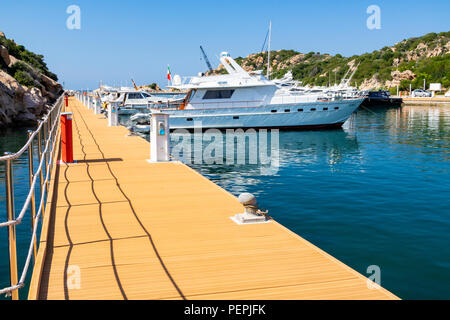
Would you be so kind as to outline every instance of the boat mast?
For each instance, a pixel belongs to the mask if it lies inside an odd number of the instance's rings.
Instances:
[[[269,31],[268,48],[268,60],[267,73],[267,77],[270,81],[270,58],[271,42],[271,20],[269,26]]]

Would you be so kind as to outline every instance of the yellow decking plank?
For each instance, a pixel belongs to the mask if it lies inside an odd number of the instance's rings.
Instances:
[[[46,259],[39,262],[42,266],[34,269],[42,273],[32,276],[40,282],[38,298],[45,299],[354,299],[397,299],[394,295],[382,288],[372,290],[367,287],[366,278],[276,222],[252,225],[237,225],[229,217],[244,210],[235,197],[183,164],[175,163],[150,164],[146,160],[149,156],[149,143],[142,138],[130,135],[125,127],[108,127],[105,117],[93,114],[72,97],[69,108],[73,113],[74,156],[78,163],[60,166],[59,176],[55,180],[56,187],[52,219],[48,219],[49,237],[41,239],[41,250],[47,249]],[[63,276],[71,265],[80,268],[81,289],[69,289]]]

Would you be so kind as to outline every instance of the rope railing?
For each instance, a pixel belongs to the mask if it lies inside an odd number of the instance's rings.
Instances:
[[[48,194],[49,183],[53,166],[54,159],[56,152],[55,148],[57,141],[60,119],[63,103],[63,95],[55,103],[39,123],[38,128],[34,131],[29,131],[29,138],[23,147],[17,152],[13,154],[9,153],[4,156],[0,157],[0,161],[4,161],[6,165],[5,173],[7,221],[0,223],[0,227],[8,227],[8,233],[9,258],[10,270],[10,286],[0,290],[0,294],[11,295],[13,299],[19,299],[18,290],[24,286],[32,257],[36,258],[36,251],[37,246],[36,241],[39,221],[44,209],[45,196]],[[30,179],[30,185],[27,197],[17,218],[15,218],[14,205],[13,160],[17,159],[23,154],[28,150],[28,160]],[[32,231],[31,238],[24,266],[19,280],[17,277],[17,263],[16,240],[16,233],[15,226],[20,225],[24,217],[30,206],[31,203],[32,225]],[[37,170],[33,172],[33,142],[38,135],[38,141],[39,163]],[[36,184],[39,176],[40,178],[40,199],[38,211],[36,213],[35,200]],[[44,137],[44,150],[42,150],[42,134]],[[43,173],[45,167],[45,180]]]

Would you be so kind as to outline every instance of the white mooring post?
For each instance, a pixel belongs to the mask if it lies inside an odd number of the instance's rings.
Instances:
[[[109,102],[108,105],[108,126],[117,126],[119,125],[118,120],[118,103],[116,102]]]
[[[93,97],[93,104],[94,110],[94,114],[98,114],[102,113],[99,111],[101,111],[100,104],[98,97]]]
[[[155,163],[156,162],[165,162],[169,161],[169,138],[170,140],[169,132],[170,128],[169,123],[169,115],[158,111],[151,112],[151,118],[150,125],[151,129],[150,134],[150,157],[149,162]]]
[[[89,95],[86,95],[86,103],[85,104],[88,109],[90,109],[90,99]]]

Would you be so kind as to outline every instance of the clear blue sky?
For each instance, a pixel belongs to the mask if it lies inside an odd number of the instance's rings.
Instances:
[[[273,24],[272,49],[292,49],[302,52],[340,53],[346,56],[370,52],[395,43],[409,37],[450,30],[450,0],[408,1],[355,0],[333,1],[316,0],[310,1],[245,1],[194,1],[148,1],[59,0],[25,1],[4,1],[0,8],[0,30],[30,50],[44,55],[51,70],[56,73],[67,88],[95,88],[101,79],[104,83],[130,85],[131,76],[139,85],[157,82],[162,86],[166,85],[167,67],[169,63],[173,74],[194,75],[207,68],[201,59],[199,45],[203,45],[213,65],[217,66],[219,51],[228,51],[235,57],[260,51],[271,19]],[[374,4],[381,8],[381,30],[370,30],[366,27],[367,7]],[[67,7],[74,4],[81,8],[81,30],[66,29]]]

